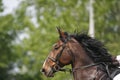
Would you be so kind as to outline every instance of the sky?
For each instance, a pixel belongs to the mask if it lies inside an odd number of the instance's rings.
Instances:
[[[2,0],[3,5],[5,9],[0,15],[5,15],[11,13],[15,12],[14,11],[22,0]]]
[[[22,0],[2,0],[3,5],[4,7],[4,11],[1,13],[0,14],[2,16],[9,14],[15,13],[14,12],[14,11],[18,6]],[[19,39],[22,40],[25,38],[28,38],[29,36],[27,34],[23,33],[19,35]]]

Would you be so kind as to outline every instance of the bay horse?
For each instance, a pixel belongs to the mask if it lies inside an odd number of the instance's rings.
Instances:
[[[66,69],[62,68],[65,66],[71,64],[72,69],[71,71],[73,75],[74,79],[75,80],[113,80],[113,77],[120,72],[120,69],[118,69],[118,62],[114,59],[112,55],[109,54],[107,50],[101,42],[95,39],[90,37],[86,34],[81,34],[77,33],[71,34],[71,35],[66,32],[64,32],[59,28],[57,28],[59,35],[59,39],[53,46],[53,47],[48,56],[44,62],[42,69],[42,72],[48,77],[53,77],[55,72],[61,71],[65,71]]]

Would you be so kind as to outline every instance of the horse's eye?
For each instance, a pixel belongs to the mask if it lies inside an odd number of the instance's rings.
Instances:
[[[55,47],[55,49],[59,49],[60,46],[59,45],[55,45],[54,49]]]
[[[56,50],[60,48],[59,47],[55,47]]]

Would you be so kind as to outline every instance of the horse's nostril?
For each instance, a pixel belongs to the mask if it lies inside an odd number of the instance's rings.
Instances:
[[[41,72],[45,72],[45,71],[44,67],[41,71]]]

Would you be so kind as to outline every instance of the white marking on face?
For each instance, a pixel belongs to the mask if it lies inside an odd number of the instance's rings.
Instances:
[[[45,67],[46,59],[43,64],[43,69]]]

